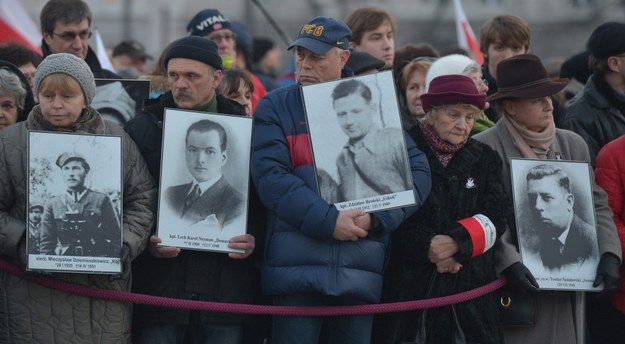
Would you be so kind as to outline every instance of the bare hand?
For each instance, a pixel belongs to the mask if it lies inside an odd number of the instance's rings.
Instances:
[[[444,260],[451,257],[458,252],[458,245],[453,238],[447,235],[437,235],[432,238],[429,249],[428,253],[428,257],[432,263],[436,264],[440,261]]]
[[[367,231],[369,231],[373,224],[372,224],[371,220],[371,216],[368,212],[363,214],[355,217],[354,219],[354,223],[359,227]]]
[[[440,261],[436,264],[438,273],[450,273],[454,274],[458,272],[459,272],[463,265],[455,261],[455,259],[451,257]]]
[[[255,237],[249,234],[244,235],[236,236],[230,239],[229,242],[228,247],[234,249],[239,249],[244,251],[242,253],[236,252],[232,252],[228,254],[230,258],[237,259],[244,259],[248,257],[253,253],[255,246]]]
[[[351,209],[346,211],[341,211],[338,216],[333,234],[333,237],[338,240],[344,241],[349,240],[355,241],[368,235],[368,228],[359,227],[364,225],[370,221],[370,219],[366,220],[363,219],[364,216],[369,217],[367,213],[360,209]]]
[[[152,235],[149,240],[148,249],[151,254],[156,257],[161,258],[172,258],[177,257],[181,250],[180,248],[167,246],[157,246],[161,241],[161,239],[154,235]]]

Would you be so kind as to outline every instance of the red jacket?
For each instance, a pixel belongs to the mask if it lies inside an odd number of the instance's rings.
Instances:
[[[625,134],[605,145],[600,151],[596,159],[595,177],[596,183],[600,186],[608,193],[609,205],[614,214],[614,222],[615,222],[622,249],[625,251],[625,157],[622,153],[625,149]],[[621,264],[620,271],[621,277],[617,291],[611,298],[612,305],[624,314],[625,312],[625,265]]]

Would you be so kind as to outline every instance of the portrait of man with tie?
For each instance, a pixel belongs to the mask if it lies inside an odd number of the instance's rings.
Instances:
[[[193,226],[201,225],[208,228],[221,229],[241,217],[245,207],[243,194],[231,186],[223,175],[222,170],[228,161],[228,143],[226,130],[218,123],[207,119],[203,119],[191,124],[186,132],[185,141],[185,158],[187,169],[192,178],[190,182],[179,185],[172,186],[166,189],[164,197],[173,213],[181,218],[186,225]]]
[[[552,164],[539,164],[529,169],[526,175],[527,189],[527,194],[536,236],[538,240],[536,247],[545,270],[558,270],[566,266],[579,265],[590,259],[596,259],[598,255],[596,240],[596,232],[593,226],[576,215],[574,211],[575,197],[571,190],[571,183],[568,175],[564,170]]]

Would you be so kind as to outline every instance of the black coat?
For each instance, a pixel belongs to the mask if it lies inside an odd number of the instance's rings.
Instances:
[[[250,193],[248,223],[248,232],[256,238],[256,248],[253,255],[244,260],[230,259],[226,253],[220,253],[184,250],[175,258],[162,259],[152,256],[147,250],[133,262],[133,292],[168,297],[230,303],[257,303],[260,297],[259,271],[256,266],[263,241],[264,223],[261,211],[257,211],[259,202],[250,184]],[[158,182],[161,158],[163,113],[165,108],[178,108],[170,91],[155,99],[146,101],[142,112],[128,123],[125,129],[135,141],[147,163],[150,173]],[[133,312],[133,324],[154,324],[159,323],[188,324],[190,314],[188,310],[135,305]],[[247,317],[235,314],[201,312],[202,323],[239,323]],[[217,112],[245,116],[244,107],[217,94]]]
[[[504,189],[502,177],[502,162],[498,154],[484,144],[471,139],[454,156],[446,167],[439,162],[422,137],[420,127],[415,125],[409,133],[418,145],[427,155],[432,177],[432,190],[424,205],[393,233],[390,259],[385,278],[382,302],[417,300],[456,294],[484,285],[496,279],[493,248],[471,259],[472,245],[468,232],[455,221],[479,214],[487,215],[496,227],[498,238],[506,228],[506,216],[511,210],[511,204]],[[458,320],[468,342],[483,343],[499,343],[503,341],[499,326],[498,314],[494,296],[490,294],[471,301],[455,305]],[[376,320],[376,338],[379,342],[394,343],[413,340],[420,326],[420,312],[385,314]],[[450,235],[459,245],[459,252],[454,256],[463,266],[457,274],[436,273],[436,265],[429,261],[428,254],[431,238],[439,234]],[[450,343],[454,328],[451,307],[428,309],[426,323],[427,343]],[[431,286],[432,275],[436,278]]]

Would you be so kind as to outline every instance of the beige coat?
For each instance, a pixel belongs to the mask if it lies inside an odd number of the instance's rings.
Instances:
[[[570,344],[583,343],[583,340],[576,340],[574,317],[580,316],[573,311],[574,306],[571,301],[574,293],[568,292],[555,292],[543,291],[537,298],[537,311],[536,325],[532,327],[516,328],[506,328],[504,332],[506,344],[515,343],[566,343]],[[613,214],[608,204],[607,194],[594,181],[594,174],[591,174],[597,226],[598,240],[601,254],[609,252],[621,258],[622,254],[620,244],[615,225],[612,219]],[[485,143],[499,153],[504,163],[503,169],[504,181],[508,193],[512,199],[512,193],[510,169],[510,158],[522,158],[520,151],[514,146],[509,133],[503,122],[499,121],[496,126],[473,137],[478,140]],[[579,135],[567,130],[557,129],[555,137],[548,154],[548,159],[556,159],[556,154],[560,154],[562,160],[570,160],[590,162],[590,155],[587,145]],[[516,227],[513,220],[509,225],[512,230],[506,231],[502,237],[501,244],[496,249],[497,272],[501,272],[512,264],[521,260],[516,241]]]
[[[130,343],[131,304],[92,299],[42,287],[0,270],[0,343]],[[9,127],[0,132],[0,258],[19,264],[18,249],[24,242],[26,225],[27,179],[27,130],[42,130],[49,129],[41,119],[39,106],[35,106],[27,120]],[[104,122],[99,114],[90,107],[90,119],[75,128],[75,132],[122,136],[123,182],[123,241],[130,249],[131,260],[146,248],[147,239],[154,225],[156,202],[156,189],[145,164],[135,144],[121,128]],[[49,277],[94,287],[130,291],[130,278],[110,281],[108,275],[52,273]]]

